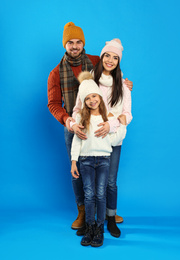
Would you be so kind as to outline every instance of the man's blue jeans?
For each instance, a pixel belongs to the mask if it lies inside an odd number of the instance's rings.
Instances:
[[[72,184],[75,196],[76,204],[79,206],[84,205],[84,195],[82,179],[81,175],[80,173],[80,177],[77,179],[73,177],[72,178]],[[71,147],[72,141],[74,134],[69,132],[68,131],[66,127],[64,127],[64,135],[66,147],[68,155],[68,156],[71,163]],[[78,171],[79,169],[79,164],[77,163]]]
[[[87,157],[81,156],[79,157],[80,169],[82,177],[84,190],[85,200],[86,223],[90,224],[94,224],[95,222],[95,206],[97,210],[97,225],[105,224],[104,223],[106,211],[106,192],[109,172],[110,158],[110,156],[89,156]]]
[[[117,206],[117,176],[119,164],[120,159],[121,147],[122,146],[116,146],[111,148],[113,148],[110,159],[110,166],[108,182],[107,189],[107,205],[106,214],[109,216],[113,216],[116,214]]]

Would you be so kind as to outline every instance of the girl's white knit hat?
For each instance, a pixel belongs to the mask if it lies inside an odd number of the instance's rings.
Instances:
[[[118,39],[114,39],[110,41],[107,41],[105,46],[102,50],[100,56],[100,57],[106,52],[112,52],[118,55],[120,59],[121,62],[123,47],[120,40]]]
[[[90,94],[94,94],[92,93],[99,94],[97,95],[103,96],[101,89],[98,86],[93,79],[93,77],[91,73],[87,71],[84,71],[79,74],[78,79],[80,83],[79,88],[79,93],[80,99],[82,103],[82,107],[83,107],[85,98]]]

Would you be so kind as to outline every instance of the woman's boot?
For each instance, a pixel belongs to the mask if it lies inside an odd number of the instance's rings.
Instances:
[[[117,227],[115,219],[115,216],[108,216],[108,219],[107,228],[112,236],[116,237],[120,237],[121,233],[120,229]]]

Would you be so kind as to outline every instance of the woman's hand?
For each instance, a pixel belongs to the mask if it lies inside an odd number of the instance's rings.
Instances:
[[[95,131],[95,136],[97,137],[101,137],[101,135],[103,139],[107,134],[108,134],[110,130],[110,126],[108,122],[105,122],[101,123],[97,126],[102,126],[99,130]]]
[[[70,123],[71,121],[74,122],[76,121],[71,117],[68,117],[65,123],[66,127],[69,132],[73,133],[73,129],[70,127]]]
[[[78,177],[79,179],[79,173],[77,168],[76,161],[73,160],[72,162],[71,169],[71,173],[73,177],[77,179]]]
[[[128,79],[127,77],[124,82],[131,92],[133,87],[133,82],[129,80]]]
[[[126,116],[122,114],[118,117],[118,119],[122,125],[126,125],[127,124],[126,120]]]
[[[84,128],[84,126],[76,124],[75,123],[72,127],[72,128],[74,132],[80,139],[85,140],[87,139],[87,137],[85,133],[80,130]]]

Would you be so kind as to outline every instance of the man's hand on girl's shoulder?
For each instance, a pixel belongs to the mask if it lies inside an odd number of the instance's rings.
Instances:
[[[129,80],[128,79],[127,77],[124,81],[124,82],[129,89],[131,92],[133,87],[133,82]]]

